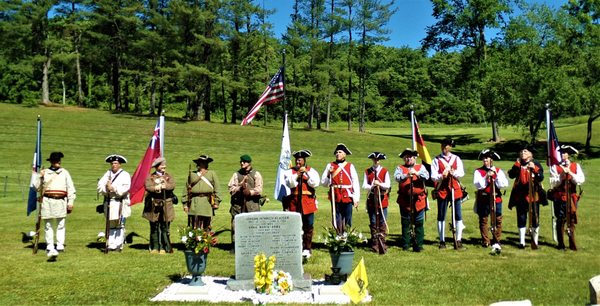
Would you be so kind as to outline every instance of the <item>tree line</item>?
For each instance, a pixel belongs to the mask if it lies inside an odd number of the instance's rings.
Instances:
[[[163,109],[183,111],[189,120],[220,120],[236,124],[254,103],[279,66],[286,65],[286,100],[268,107],[269,116],[280,118],[284,110],[289,112],[291,122],[305,122],[309,128],[327,129],[331,122],[346,122],[349,130],[356,123],[360,132],[365,132],[365,122],[406,120],[412,104],[421,122],[458,123],[491,123],[491,140],[500,140],[498,125],[521,125],[533,141],[543,127],[543,109],[548,103],[555,117],[588,115],[586,150],[590,147],[592,122],[598,118],[600,55],[600,2],[592,0],[570,0],[558,8],[528,4],[522,0],[432,0],[434,24],[428,26],[420,49],[381,45],[388,38],[390,19],[396,11],[404,9],[390,0],[295,0],[285,34],[277,38],[267,18],[275,12],[264,8],[256,0],[147,0],[143,1],[39,0],[26,1],[4,0],[0,4],[0,101],[11,103],[44,104],[59,103],[124,112],[157,114]],[[493,30],[498,33],[492,40],[486,36]]]

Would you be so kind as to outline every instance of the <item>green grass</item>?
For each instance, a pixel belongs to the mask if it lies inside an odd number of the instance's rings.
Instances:
[[[103,255],[96,241],[96,234],[104,228],[103,217],[95,213],[97,180],[109,166],[103,161],[106,155],[116,152],[129,158],[125,169],[133,173],[147,146],[156,118],[112,114],[100,111],[67,107],[31,108],[0,103],[0,156],[5,165],[0,169],[2,214],[1,230],[3,274],[0,280],[0,305],[19,304],[148,304],[150,299],[175,280],[186,274],[183,254],[179,252],[163,256],[151,255],[146,251],[149,226],[141,216],[141,205],[133,206],[133,216],[127,221],[127,231],[140,235],[122,253]],[[472,212],[472,199],[466,203],[464,209],[466,252],[438,251],[434,202],[426,220],[426,247],[423,253],[402,252],[398,246],[400,228],[398,207],[391,204],[389,217],[391,249],[383,256],[372,253],[365,247],[358,249],[355,263],[364,255],[374,304],[442,304],[479,305],[504,300],[530,299],[536,305],[586,304],[589,298],[587,280],[600,273],[599,211],[592,206],[598,202],[599,160],[593,158],[582,161],[586,179],[577,228],[578,252],[560,252],[555,249],[550,230],[550,207],[543,207],[541,214],[541,249],[537,252],[516,249],[517,232],[515,212],[504,208],[504,248],[501,256],[489,256],[487,250],[478,246],[477,216]],[[219,175],[223,191],[231,175],[239,166],[238,159],[244,152],[252,155],[255,166],[265,177],[265,194],[272,196],[281,137],[281,124],[276,123],[263,127],[243,127],[223,123],[187,122],[167,117],[165,143],[169,170],[180,183],[175,191],[181,194],[189,163],[200,154],[208,154],[216,160],[210,165]],[[35,138],[35,120],[39,113],[43,121],[43,158],[57,150],[64,152],[63,166],[71,172],[77,191],[76,209],[67,221],[67,251],[54,262],[47,262],[44,252],[31,256],[30,243],[21,242],[21,232],[32,231],[35,219],[25,216],[31,159]],[[367,125],[367,133],[348,132],[344,124],[335,125],[332,131],[305,130],[303,124],[295,124],[290,133],[292,149],[308,148],[314,153],[308,163],[320,171],[331,160],[336,143],[344,141],[354,153],[349,159],[360,171],[371,164],[366,155],[373,151],[384,151],[390,158],[383,163],[391,171],[400,160],[396,155],[410,145],[410,130],[407,122]],[[472,171],[481,164],[476,158],[478,152],[489,145],[490,128],[486,126],[429,126],[420,124],[431,154],[437,154],[440,148],[435,141],[449,135],[460,140],[456,152],[463,157],[467,174],[462,181],[473,195]],[[221,244],[209,254],[206,275],[234,276],[234,256],[228,253],[229,235],[229,197],[223,192],[224,200],[214,220]],[[316,220],[316,251],[304,270],[316,279],[329,272],[330,260],[317,235],[329,222],[330,211],[323,188],[318,190],[319,208]],[[582,117],[556,124],[560,141],[578,144],[585,142],[585,123]],[[502,128],[501,135],[508,142],[496,145],[505,158],[497,164],[506,170],[514,158],[511,143],[520,139],[520,132],[512,128]],[[368,233],[368,223],[363,201],[359,210],[354,212],[354,223],[361,232]],[[186,222],[179,205],[173,231]],[[278,201],[270,201],[263,210],[281,210]],[[597,152],[599,141],[595,139],[592,144]]]

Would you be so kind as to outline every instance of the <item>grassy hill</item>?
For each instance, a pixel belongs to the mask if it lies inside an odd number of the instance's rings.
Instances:
[[[95,192],[96,182],[108,168],[104,157],[115,152],[124,155],[130,162],[123,166],[132,175],[147,146],[157,118],[151,117],[111,114],[107,112],[69,107],[31,108],[0,103],[0,156],[5,165],[1,168],[3,216],[0,228],[4,274],[0,280],[0,304],[144,304],[174,280],[186,274],[183,255],[179,252],[162,256],[147,253],[148,223],[141,216],[141,205],[134,206],[132,216],[127,222],[127,232],[138,234],[122,253],[103,255],[96,241],[96,234],[104,228],[103,217],[95,213],[95,206],[100,203]],[[581,161],[586,175],[585,192],[581,202],[577,230],[578,252],[561,252],[555,249],[550,227],[550,207],[541,208],[541,250],[519,250],[515,212],[504,208],[504,248],[501,256],[492,256],[478,244],[479,234],[476,215],[472,211],[473,197],[463,205],[466,251],[438,250],[434,202],[427,215],[425,251],[421,253],[403,252],[399,247],[400,224],[398,206],[392,203],[389,210],[390,251],[383,256],[372,253],[365,247],[357,250],[355,263],[364,255],[370,282],[369,289],[374,299],[373,304],[487,304],[502,300],[530,299],[534,304],[585,304],[589,298],[587,280],[600,273],[599,211],[592,206],[598,202],[599,159],[591,158]],[[182,121],[166,116],[165,155],[169,170],[179,183],[175,191],[181,195],[190,161],[203,153],[216,159],[210,166],[219,176],[223,191],[232,173],[239,168],[239,156],[246,153],[252,155],[254,167],[262,173],[265,180],[265,194],[272,197],[281,139],[281,124],[242,127],[230,124]],[[26,217],[26,203],[38,113],[43,119],[43,160],[53,151],[63,151],[63,166],[71,172],[77,191],[75,210],[67,222],[67,251],[55,262],[47,262],[43,251],[32,257],[30,244],[21,241],[21,233],[33,230],[34,216]],[[290,132],[292,149],[309,148],[314,154],[307,162],[320,172],[331,159],[336,143],[344,142],[354,154],[348,158],[360,171],[370,165],[367,155],[373,151],[385,152],[389,158],[382,163],[391,171],[401,160],[396,155],[410,145],[410,131],[408,122],[398,123],[378,123],[368,127],[365,134],[345,130],[345,125],[336,125],[329,131],[306,130],[298,123]],[[481,164],[476,159],[478,151],[487,147],[491,128],[484,126],[431,126],[420,124],[431,154],[439,153],[437,141],[449,135],[458,140],[456,153],[463,157],[466,175],[463,182],[473,196],[472,173]],[[220,243],[209,255],[206,275],[234,276],[234,256],[229,253],[229,196],[222,191],[224,200],[216,215],[214,224]],[[574,118],[556,123],[559,140],[581,146],[585,139],[585,118]],[[504,127],[500,132],[506,142],[495,145],[504,159],[496,164],[504,169],[509,168],[515,158],[520,131]],[[330,258],[317,235],[315,255],[304,267],[305,272],[318,279],[329,272]],[[330,222],[330,210],[325,189],[317,190],[319,205],[315,226],[317,234]],[[364,233],[368,233],[368,223],[363,201],[354,215],[354,225]],[[172,227],[173,242],[177,242],[176,229],[187,221],[179,205],[176,219]],[[281,210],[280,203],[272,200],[262,210]],[[592,145],[597,152],[600,141],[595,139]],[[544,153],[538,153],[538,159],[543,160]]]

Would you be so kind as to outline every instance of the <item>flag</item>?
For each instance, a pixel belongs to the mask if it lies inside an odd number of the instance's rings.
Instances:
[[[290,188],[285,184],[284,177],[284,172],[290,169],[291,163],[291,150],[290,143],[287,120],[287,112],[284,116],[284,124],[282,136],[281,149],[279,158],[279,162],[277,171],[275,187],[274,196],[277,200],[282,201],[284,197],[289,195],[291,192]]]
[[[160,116],[154,130],[153,135],[146,151],[142,159],[138,165],[132,177],[130,189],[130,195],[131,205],[133,205],[142,202],[145,192],[145,180],[147,177],[151,168],[152,162],[157,158],[162,156],[162,149],[161,145],[162,141],[161,136],[164,135],[164,116]]]
[[[548,137],[547,142],[548,146],[547,155],[547,166],[557,165],[561,163],[562,159],[561,155],[559,151],[559,144],[553,121],[549,117],[548,133]]]
[[[345,283],[341,289],[347,296],[349,296],[353,303],[357,304],[363,300],[368,294],[367,285],[368,287],[368,279],[363,257],[360,261],[358,265],[350,275]]]
[[[41,141],[42,125],[40,116],[38,116],[37,121],[37,133],[35,150],[33,155],[32,170],[32,174],[30,182],[29,195],[27,205],[27,217],[37,208],[37,189],[34,185],[34,182],[39,171],[41,167]]]
[[[432,160],[426,146],[419,129],[418,122],[417,124],[416,118],[413,118],[413,141],[414,139],[413,149],[416,149],[421,159],[423,164],[427,166],[431,166]]]
[[[263,104],[270,105],[282,100],[284,97],[284,81],[283,72],[284,70],[282,66],[271,80],[264,91],[259,98],[258,102],[254,105],[242,121],[241,125],[245,125],[250,124],[260,109]]]

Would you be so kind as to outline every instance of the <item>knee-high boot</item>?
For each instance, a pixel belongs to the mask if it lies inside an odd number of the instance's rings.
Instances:
[[[556,232],[558,245],[558,249],[563,250],[565,249],[564,238],[564,230],[565,220],[561,218],[558,218],[557,221],[556,228]]]
[[[488,217],[486,216],[484,217],[479,217],[479,227],[482,240],[482,242],[481,242],[483,247],[488,247],[490,244],[490,240],[488,234]]]
[[[496,229],[494,233],[494,243],[500,243],[502,234],[502,215],[498,215],[500,216],[496,216]]]
[[[569,230],[569,248],[574,251],[578,250],[577,249],[575,239],[575,220],[576,222],[575,216],[569,216],[571,219],[571,225],[568,230]]]
[[[378,241],[377,232],[378,234],[377,224],[370,224],[371,240],[371,249],[375,252],[379,252],[379,248]]]

